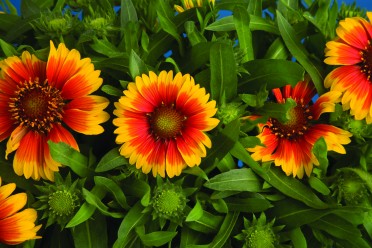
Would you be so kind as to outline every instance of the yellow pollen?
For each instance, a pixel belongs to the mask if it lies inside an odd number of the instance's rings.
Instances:
[[[9,105],[9,110],[16,125],[23,125],[36,132],[47,134],[55,123],[60,123],[62,119],[63,109],[64,103],[59,90],[48,84],[46,81],[41,83],[37,78],[35,81],[31,81],[25,82],[21,85],[19,85],[14,97],[10,99]]]

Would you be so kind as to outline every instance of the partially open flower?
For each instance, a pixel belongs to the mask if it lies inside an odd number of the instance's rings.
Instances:
[[[180,13],[181,13],[189,9],[197,7],[201,7],[211,5],[209,6],[213,7],[215,3],[215,0],[181,0],[182,4],[182,6],[178,5],[174,5],[175,10]]]

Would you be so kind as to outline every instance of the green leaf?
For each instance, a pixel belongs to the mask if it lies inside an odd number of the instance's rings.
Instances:
[[[105,172],[111,170],[120,166],[129,164],[128,160],[119,153],[118,148],[113,148],[103,156],[101,160],[99,161],[95,170],[97,172]]]
[[[262,184],[259,179],[256,175],[251,169],[247,168],[243,168],[241,169],[234,169],[217,175],[204,184],[205,187],[215,190],[222,191],[238,191],[259,192],[262,188]]]
[[[330,190],[326,184],[324,183],[318,178],[313,175],[311,175],[308,181],[310,186],[314,189],[320,193],[324,195],[329,195],[331,191]]]
[[[305,69],[311,77],[317,90],[318,94],[322,94],[325,92],[323,84],[323,76],[319,66],[312,61],[308,52],[302,44],[298,38],[292,26],[288,22],[281,14],[281,13],[277,11],[278,26],[283,39],[287,47],[292,54]]]
[[[144,224],[148,221],[150,220],[150,214],[149,212],[143,213],[144,208],[143,207],[140,202],[137,202],[128,212],[125,216],[119,227],[118,232],[118,238],[115,242],[113,246],[113,248],[117,248],[128,247],[126,246],[130,240],[129,238],[130,236],[129,234],[133,231],[135,227],[140,226]]]
[[[197,44],[191,47],[191,48],[185,56],[185,58],[179,63],[181,68],[185,71],[192,73],[193,72],[200,68],[205,67],[206,64],[209,63],[210,53],[210,47],[215,43],[209,42],[201,42]]]
[[[281,59],[285,60],[289,57],[289,53],[286,47],[281,38],[277,38],[270,46],[267,50],[265,55],[264,58],[265,59],[275,59],[279,60]],[[301,67],[303,71],[304,71],[302,67]]]
[[[0,39],[0,46],[6,57],[17,56],[19,56],[19,54],[13,46],[4,41],[5,40]]]
[[[294,99],[289,98],[287,99],[286,99],[285,103],[280,103],[266,102],[263,107],[257,110],[262,116],[266,116],[277,119],[278,121],[282,123],[286,123],[290,118],[288,112],[292,109],[297,106],[297,104]]]
[[[93,43],[91,44],[90,45],[93,50],[108,57],[122,56],[124,53],[122,52],[115,46],[110,42],[107,40],[102,40],[95,38],[93,38]]]
[[[208,234],[209,233],[214,233],[218,231],[216,230],[219,230],[222,220],[223,222],[223,217],[214,215],[206,211],[203,211],[202,215],[197,219],[193,221],[189,221],[185,222],[186,225],[192,229],[199,232]]]
[[[239,46],[242,51],[244,52],[244,56],[242,60],[242,63],[249,61],[254,59],[254,55],[252,43],[252,34],[249,27],[250,20],[250,16],[246,8],[244,8],[237,6],[234,10],[233,15],[233,19],[236,29],[238,37]]]
[[[84,203],[77,212],[71,220],[67,223],[66,228],[69,228],[74,227],[84,222],[90,218],[94,213],[96,209],[96,207],[88,203]],[[102,187],[99,187],[95,186],[91,191],[94,195],[100,199],[101,199],[105,196],[105,192]]]
[[[113,86],[109,85],[103,85],[101,89],[104,92],[109,95],[118,97],[123,96],[123,91]]]
[[[307,244],[306,239],[303,233],[300,228],[296,228],[290,231],[290,237],[292,242],[294,246],[294,248],[307,248]]]
[[[319,167],[323,173],[324,177],[327,171],[328,165],[328,155],[327,151],[328,151],[326,142],[325,141],[323,137],[320,137],[315,143],[312,149],[312,154],[313,152],[319,162]]]
[[[201,205],[199,201],[197,200],[195,205],[192,210],[191,210],[187,216],[185,221],[188,222],[192,221],[196,221],[201,218],[203,214],[203,210]]]
[[[4,13],[0,15],[0,30],[5,31],[9,31],[12,26],[13,28],[14,23],[21,21],[22,21],[20,16],[16,15],[8,14]]]
[[[237,91],[237,84],[236,63],[232,46],[228,44],[220,42],[217,42],[212,45],[210,52],[210,57],[211,79],[210,85],[211,89],[211,94],[212,98],[218,101],[223,99],[223,96],[225,96],[227,101],[231,100],[236,97]]]
[[[291,61],[275,59],[255,59],[244,64],[244,68],[249,72],[249,75],[244,75],[239,81],[238,88],[240,92],[250,93],[254,93],[260,90],[261,87],[266,84],[266,89],[270,90],[274,88],[278,88],[288,84],[294,86],[300,81],[304,80],[304,71],[303,67],[296,63]]]
[[[105,216],[99,214],[95,214],[92,219],[86,220],[85,222],[78,225],[75,228],[71,229],[75,247],[98,248],[103,248],[108,247],[107,227],[106,220]]]
[[[229,238],[237,221],[239,216],[239,212],[231,212],[227,213],[225,218],[222,224],[220,229],[211,243],[210,243],[208,247],[211,248],[215,248],[224,247],[224,246]]]
[[[324,231],[328,233],[337,238],[350,240],[359,238],[362,236],[360,230],[356,227],[342,218],[338,217],[337,215],[331,214],[330,214],[319,219],[310,224],[311,227],[319,229]]]
[[[246,212],[250,213],[255,212],[261,212],[266,210],[272,206],[269,201],[263,198],[246,198],[228,197],[230,198],[225,198],[225,201],[228,207],[229,211]]]
[[[278,29],[274,24],[273,22],[258,16],[252,15],[250,15],[250,20],[249,27],[251,31],[259,30],[268,32],[274,34],[280,34]],[[232,16],[227,16],[217,20],[205,28],[206,30],[215,31],[235,31],[236,27],[234,23],[234,17]]]
[[[99,176],[95,176],[94,179],[95,184],[104,188],[113,195],[115,199],[123,209],[129,209],[130,208],[128,204],[125,196],[118,184],[111,179],[104,177]]]
[[[96,207],[102,213],[105,215],[115,218],[122,218],[123,216],[123,214],[122,213],[110,212],[107,206],[103,204],[99,198],[94,194],[87,190],[88,189],[83,188],[82,191],[82,193],[86,201],[90,204]]]
[[[134,81],[137,76],[141,76],[143,74],[148,74],[148,70],[149,71],[147,66],[140,57],[136,54],[134,50],[132,50],[129,57],[129,70],[132,78]]]
[[[136,179],[129,179],[125,182],[125,186],[123,189],[125,195],[130,196],[128,195],[135,196],[141,198],[141,202],[143,206],[148,206],[150,201],[151,191],[149,184],[142,180]]]
[[[147,233],[149,234],[139,235],[139,236],[142,242],[145,246],[154,247],[152,246],[158,247],[166,244],[170,242],[177,234],[177,232],[165,231],[154,231],[156,232]]]
[[[191,46],[195,46],[197,44],[203,42],[207,42],[207,40],[197,29],[194,22],[192,21],[189,21],[185,22],[185,31],[189,40],[191,44]]]
[[[170,7],[167,2],[166,2],[162,0],[157,0],[156,5],[156,10],[158,18],[158,19],[163,30],[169,34],[178,42],[180,54],[182,55],[183,53],[183,47],[181,39],[181,37],[178,32],[177,26],[174,21],[174,12]]]
[[[131,0],[121,0],[120,15],[121,26],[122,28],[125,27],[128,22],[137,22],[138,20],[137,13],[135,8]]]
[[[230,152],[234,157],[241,160],[252,168],[254,172],[264,179],[268,183],[277,189],[284,194],[290,197],[298,200],[313,208],[318,209],[322,209],[330,207],[326,203],[322,202],[318,197],[312,190],[297,179],[290,177],[286,176],[284,172],[280,169],[276,167],[272,167],[268,170],[264,170],[257,162],[253,160],[246,149],[238,142],[237,142]]]
[[[50,140],[49,139],[48,143],[51,155],[54,160],[58,162],[71,168],[75,173],[81,177],[87,177],[90,172],[90,170],[87,165],[88,165],[88,158],[67,144],[62,142],[56,143],[55,143]]]

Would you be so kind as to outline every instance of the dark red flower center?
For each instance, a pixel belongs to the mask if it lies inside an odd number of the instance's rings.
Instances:
[[[371,41],[368,41],[368,44],[365,48],[365,50],[361,51],[361,57],[362,55],[361,61],[362,59],[361,65],[361,69],[363,73],[367,76],[368,80],[371,78],[372,74],[372,46],[370,42]]]
[[[59,90],[45,82],[40,83],[37,78],[35,81],[30,81],[20,85],[15,93],[15,97],[10,98],[9,106],[9,110],[16,125],[24,125],[34,131],[46,134],[50,131],[54,123],[61,123],[64,103]]]
[[[297,106],[288,111],[289,116],[289,120],[284,123],[279,122],[276,118],[269,118],[267,127],[270,128],[271,132],[277,136],[281,138],[285,138],[289,140],[295,140],[304,135],[309,128],[310,124],[310,120],[314,118],[311,115],[310,110],[307,105],[302,104],[298,104]]]
[[[148,115],[150,124],[152,131],[156,138],[164,138],[162,139],[174,138],[181,133],[183,126],[183,122],[187,118],[174,108],[174,106],[160,106],[162,107],[156,108],[154,112]]]

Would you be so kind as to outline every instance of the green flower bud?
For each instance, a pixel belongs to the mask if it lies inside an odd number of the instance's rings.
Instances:
[[[237,118],[241,117],[244,114],[245,110],[245,105],[241,105],[243,104],[239,102],[233,102],[225,104],[218,108],[217,116],[221,121],[225,125],[229,123]]]
[[[356,6],[356,1],[354,1],[354,3],[349,5],[342,2],[338,15],[340,20],[350,17],[361,17],[366,18],[366,10]]]
[[[245,228],[240,235],[235,236],[235,238],[244,242],[244,248],[268,248],[281,247],[279,240],[278,232],[284,228],[284,226],[278,226],[274,227],[275,219],[266,224],[266,217],[264,213],[261,213],[260,217],[257,220],[254,214],[252,222],[244,218],[244,226]]]
[[[86,33],[87,32],[91,32],[93,31],[96,36],[100,38],[110,36],[112,31],[115,31],[116,29],[114,26],[115,15],[114,11],[106,13],[101,15],[98,10],[98,12],[96,12],[94,16],[86,16],[83,20],[83,25]]]
[[[44,181],[45,186],[36,186],[42,195],[37,197],[39,201],[35,202],[35,207],[38,211],[43,211],[42,219],[48,218],[46,227],[54,223],[57,223],[63,228],[73,216],[76,212],[80,205],[81,201],[81,191],[77,187],[82,188],[82,181],[78,180],[72,183],[70,173],[64,181],[61,176],[57,173],[55,173],[55,183],[53,184]]]
[[[151,201],[151,205],[153,209],[153,214],[154,218],[158,217],[163,219],[167,219],[172,221],[176,223],[180,223],[184,216],[184,211],[186,204],[186,197],[183,191],[181,186],[171,183],[168,181],[163,184],[158,186],[155,190]]]
[[[65,14],[60,13],[50,12],[42,13],[40,17],[36,20],[30,23],[35,31],[41,35],[46,35],[50,38],[59,38],[61,35],[65,35],[71,33],[77,25],[76,19],[72,15],[67,10]]]

